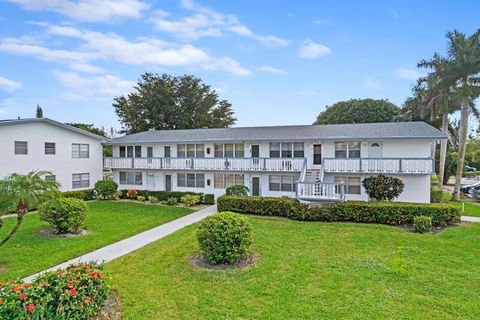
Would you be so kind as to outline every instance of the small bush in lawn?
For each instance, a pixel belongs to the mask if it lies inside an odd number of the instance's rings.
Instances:
[[[169,205],[171,205],[172,206],[177,204],[178,202],[177,198],[175,197],[170,197],[166,200],[166,204]]]
[[[95,191],[98,197],[105,199],[111,198],[115,197],[118,187],[117,183],[115,181],[111,180],[101,180],[96,182],[95,187]]]
[[[143,196],[137,196],[137,201],[142,202],[143,202],[147,199]]]
[[[375,200],[382,201],[391,201],[398,197],[403,191],[404,187],[404,183],[400,179],[381,175],[365,178],[362,183],[362,184],[370,198]]]
[[[397,274],[402,275],[402,276],[407,274],[406,263],[403,255],[403,251],[402,247],[398,247],[396,251],[395,255],[390,262],[392,270]]]
[[[47,202],[40,205],[39,210],[40,219],[49,223],[49,224],[57,234],[74,233],[78,233],[84,225],[86,217],[87,207],[85,201],[74,198],[64,198],[58,200]]]
[[[231,186],[227,188],[226,189],[226,195],[239,196],[248,196],[249,188],[243,185],[234,185],[236,186]]]
[[[431,203],[439,203],[443,201],[443,192],[441,189],[437,188],[432,188],[430,194],[430,198]]]
[[[247,218],[236,213],[230,212],[221,212],[205,218],[201,223],[197,232],[197,237],[204,259],[212,264],[222,264],[224,263],[231,264],[235,262],[240,258],[246,255],[252,242],[252,228]]]
[[[424,233],[429,232],[432,228],[432,218],[427,216],[417,216],[415,217],[414,218],[413,224],[414,226],[416,231],[423,234]]]
[[[67,268],[39,275],[32,283],[25,283],[18,281],[11,281],[0,284],[0,319],[80,319],[84,320],[92,319],[97,315],[108,295],[109,290],[105,276],[102,271],[103,267],[94,263],[82,263],[68,266]]]
[[[200,203],[201,199],[200,196],[196,195],[191,195],[187,194],[181,198],[181,201],[185,206],[190,207]]]
[[[131,189],[127,191],[126,196],[127,198],[132,199],[137,199],[138,195],[138,191],[135,189]]]
[[[204,204],[209,205],[213,205],[215,202],[215,198],[214,194],[205,194],[204,199]]]
[[[157,203],[159,202],[158,198],[157,198],[154,196],[148,196],[148,202],[151,203]]]

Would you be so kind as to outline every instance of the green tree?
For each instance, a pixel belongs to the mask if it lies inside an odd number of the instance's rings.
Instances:
[[[46,201],[56,199],[59,195],[58,185],[56,182],[46,181],[42,178],[49,172],[40,172],[32,171],[25,175],[21,175],[16,173],[10,175],[4,180],[0,180],[0,231],[3,225],[3,220],[1,216],[6,213],[14,210],[17,215],[16,225],[4,239],[0,241],[0,246],[4,245],[19,229],[23,221],[25,215],[29,209],[35,208],[40,204]]]
[[[220,100],[218,95],[210,86],[203,83],[201,79],[191,75],[185,75],[176,77],[165,74],[161,75],[145,73],[141,77],[133,92],[125,96],[115,97],[113,105],[125,132],[134,133],[154,129],[160,130],[171,129],[218,128],[228,127],[234,124],[236,120],[230,103],[225,100]]]
[[[113,128],[110,129],[110,137],[107,133],[103,127],[99,128],[94,126],[93,124],[75,123],[67,123],[67,124],[72,126],[86,131],[103,137],[108,138],[113,136],[114,132]],[[112,146],[104,145],[103,148],[103,155],[106,157],[110,157],[113,155]]]
[[[36,118],[41,118],[45,117],[43,115],[43,111],[40,105],[37,104],[36,113]]]
[[[387,100],[361,99],[350,99],[352,100],[342,101],[326,107],[326,110],[319,114],[314,124],[333,124],[356,123],[363,123],[386,122],[396,121],[398,117],[401,113],[401,109]]]

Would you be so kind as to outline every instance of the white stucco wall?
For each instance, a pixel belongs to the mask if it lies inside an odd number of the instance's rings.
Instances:
[[[34,170],[43,170],[52,172],[56,177],[56,181],[60,183],[62,191],[72,190],[72,174],[79,173],[90,173],[90,187],[94,187],[95,182],[102,179],[103,171],[103,148],[100,140],[78,133],[44,122],[32,122],[30,123],[21,123],[4,125],[0,125],[0,179],[12,173],[17,173],[24,174]],[[72,143],[89,144],[89,159],[72,159]],[[14,155],[14,141],[28,141],[28,155]],[[46,155],[44,146],[45,142],[54,142],[56,145],[56,155]]]

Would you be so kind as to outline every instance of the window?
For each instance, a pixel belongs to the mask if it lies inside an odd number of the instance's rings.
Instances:
[[[142,156],[142,147],[140,146],[120,146],[119,149],[119,157],[124,158],[134,158],[132,157],[141,158]]]
[[[129,158],[133,158],[133,146],[129,146],[125,147],[127,148],[127,157]]]
[[[138,158],[142,157],[142,150],[141,146],[135,146],[135,157],[139,157]]]
[[[14,151],[15,155],[27,155],[28,153],[28,142],[24,141],[15,141],[14,144]]]
[[[358,177],[338,176],[334,179],[335,183],[339,183],[343,182],[345,185],[345,193],[348,194],[361,194],[361,179],[362,178]]]
[[[205,178],[204,174],[186,173],[178,173],[177,176],[177,186],[180,187],[200,188],[204,188],[205,186]]]
[[[89,145],[87,144],[72,144],[72,158],[89,158]]]
[[[148,158],[152,158],[153,156],[153,147],[147,147],[147,156]]]
[[[235,144],[235,153],[234,157],[237,158],[243,158],[244,156],[244,144]]]
[[[336,142],[335,145],[335,157],[338,158],[360,158],[360,142]]]
[[[126,147],[124,146],[120,146],[119,149],[119,157],[125,158],[126,156]]]
[[[270,175],[269,178],[269,190],[272,191],[281,191],[292,192],[296,190],[295,187],[295,183],[298,179],[300,177],[293,175]]]
[[[238,185],[244,185],[244,175],[240,174],[214,174],[214,188],[219,189],[223,189],[231,186]]]
[[[304,144],[303,142],[301,143],[295,143],[293,144],[294,152],[293,156],[296,158],[303,158],[304,156]]]
[[[56,153],[56,144],[51,142],[45,142],[44,147],[44,151],[46,155],[55,155]]]
[[[229,158],[234,157],[234,145],[232,144],[224,144],[224,157]]]
[[[239,158],[243,158],[244,156],[244,148],[245,148],[243,143],[237,143],[235,144],[215,144],[214,147],[214,156],[218,158],[234,158],[232,157]]]
[[[215,144],[214,147],[214,156],[218,158],[222,158],[223,156],[223,144]]]
[[[284,158],[291,158],[293,154],[292,149],[292,143],[281,143],[281,157]]]
[[[119,173],[120,177],[119,181],[121,186],[122,185],[142,185],[143,183],[143,176],[142,172],[136,172],[130,171],[128,172],[121,172]]]
[[[72,187],[73,189],[84,188],[88,188],[90,185],[89,173],[80,173],[76,174],[72,174]]]
[[[270,143],[270,157],[273,158],[279,158],[280,156],[280,143]]]
[[[177,147],[177,157],[182,158],[189,157],[187,158],[192,158],[196,157],[199,158],[203,158],[204,156],[204,144],[178,144]]]
[[[56,176],[52,174],[47,174],[49,175],[45,175],[44,179],[45,181],[54,182],[56,181]]]

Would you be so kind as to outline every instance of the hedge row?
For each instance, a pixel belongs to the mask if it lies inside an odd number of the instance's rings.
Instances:
[[[91,200],[95,199],[95,193],[94,189],[83,189],[85,190],[70,191],[62,192],[63,196],[67,198],[75,198],[83,200]]]
[[[435,226],[441,226],[459,222],[461,214],[459,208],[448,204],[418,204],[394,202],[360,202],[350,201],[338,203],[323,207],[309,207],[295,199],[282,198],[249,197],[233,196],[222,196],[217,199],[217,208],[219,212],[226,211],[248,214],[285,217],[296,220],[309,221],[373,223],[396,225],[412,224],[415,216],[427,216],[432,218],[432,224]]]

